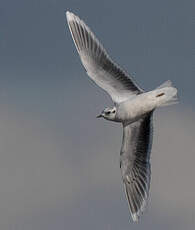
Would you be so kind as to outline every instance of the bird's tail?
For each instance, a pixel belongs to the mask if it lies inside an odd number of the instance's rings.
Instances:
[[[167,87],[173,87],[173,85],[171,81],[169,80],[166,81],[156,88],[157,89],[161,89]]]
[[[179,103],[178,97],[177,94],[177,89],[173,86],[171,81],[169,80],[165,82],[155,89],[161,89],[162,93],[166,96],[163,100],[161,104],[159,106],[161,107],[170,105]],[[160,97],[163,94],[159,94]]]

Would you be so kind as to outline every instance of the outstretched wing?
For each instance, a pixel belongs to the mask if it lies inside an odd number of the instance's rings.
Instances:
[[[119,103],[129,98],[133,94],[138,94],[142,91],[123,70],[110,59],[107,53],[101,44],[85,23],[75,15],[73,13],[67,12],[66,15],[70,31],[76,47],[81,59],[82,63],[86,70],[90,78],[99,86],[107,92],[115,103]]]
[[[152,111],[146,115],[146,117],[132,124],[123,127],[123,138],[121,151],[120,162],[121,169],[123,181],[131,215],[134,221],[138,221],[139,216],[143,211],[147,202],[148,197],[149,193],[151,172],[150,165],[150,154],[152,142]]]

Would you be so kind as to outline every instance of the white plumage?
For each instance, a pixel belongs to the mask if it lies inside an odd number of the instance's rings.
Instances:
[[[76,47],[86,72],[93,81],[110,95],[115,105],[112,109],[107,108],[97,117],[102,117],[108,120],[123,123],[123,137],[120,155],[120,165],[122,177],[131,215],[133,220],[136,222],[146,206],[149,193],[151,173],[150,160],[150,154],[152,142],[152,118],[153,112],[157,107],[172,104],[177,102],[177,89],[173,87],[170,81],[165,82],[155,90],[148,92],[144,92],[132,79],[129,75],[120,68],[117,64],[112,61],[101,44],[85,23],[75,15],[73,13],[67,12],[66,14],[69,28]]]

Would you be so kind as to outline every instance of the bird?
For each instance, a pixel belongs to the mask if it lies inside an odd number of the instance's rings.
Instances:
[[[128,203],[130,213],[133,221],[137,223],[148,202],[151,176],[151,168],[150,159],[153,134],[153,113],[156,108],[177,103],[178,103],[177,90],[169,79],[154,90],[146,92],[136,84],[132,77],[110,58],[110,57],[103,46],[83,20],[71,12],[67,11],[66,16],[69,29],[82,63],[89,77],[100,87],[109,94],[113,102],[113,108],[105,108],[97,118],[103,118],[110,121],[122,123],[123,133],[122,144],[120,154],[120,167],[124,189]]]

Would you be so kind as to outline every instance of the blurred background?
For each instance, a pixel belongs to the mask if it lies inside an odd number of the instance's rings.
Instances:
[[[136,229],[155,230],[153,229],[191,230],[195,229],[195,150],[194,146],[195,136],[195,67],[194,63],[195,39],[195,2],[191,0],[184,1],[178,0],[133,0],[125,1],[109,0],[105,1],[77,0],[1,0],[0,7],[0,229],[9,230],[54,230],[68,229],[99,230]],[[180,104],[156,110],[154,117],[154,139],[151,157],[152,167],[152,178],[150,202],[139,224],[132,223],[123,189],[119,165],[119,157],[122,135],[121,125],[94,118],[107,106],[112,106],[111,99],[88,78],[81,64],[70,34],[65,17],[67,9],[78,15],[89,25],[113,59],[134,76],[138,84],[146,90],[151,90],[170,78],[179,91]]]

